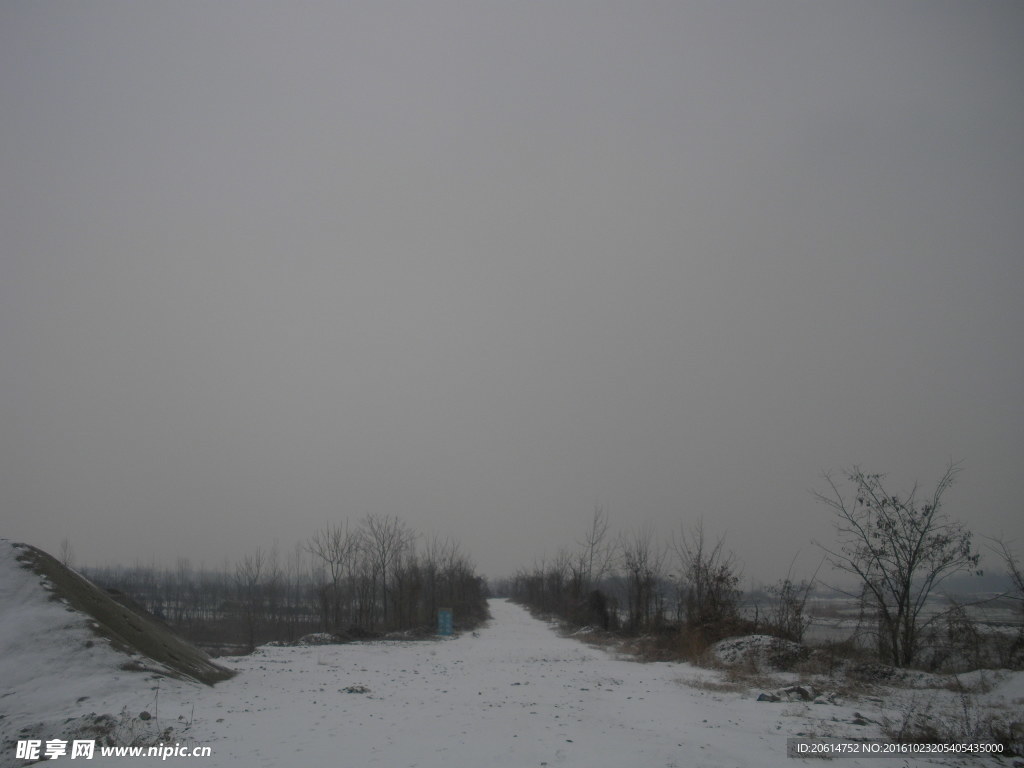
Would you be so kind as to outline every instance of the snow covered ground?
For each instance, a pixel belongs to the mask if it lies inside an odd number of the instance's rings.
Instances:
[[[786,757],[786,737],[798,733],[841,732],[860,737],[880,736],[877,724],[853,725],[857,711],[874,721],[863,702],[852,704],[760,702],[749,692],[714,690],[722,673],[682,664],[645,664],[612,658],[608,653],[562,636],[515,604],[492,600],[493,621],[478,633],[442,641],[377,643],[311,647],[266,647],[230,663],[241,674],[212,688],[178,686],[161,694],[160,717],[172,723],[180,715],[193,722],[186,736],[195,744],[212,746],[213,756],[200,762],[216,766],[517,766],[792,766],[796,761]],[[152,708],[152,691],[145,690],[135,706]],[[123,758],[95,759],[93,765],[123,765]],[[843,765],[874,765],[876,760],[849,759]],[[984,765],[995,762],[972,757],[963,764]],[[156,765],[155,757],[131,761]],[[907,764],[931,764],[922,758]]]
[[[202,763],[220,766],[338,765],[343,766],[753,766],[792,765],[785,755],[785,736],[792,725],[780,706],[695,689],[680,680],[714,674],[683,665],[645,664],[613,659],[605,652],[563,637],[516,605],[496,599],[490,603],[494,620],[477,634],[436,642],[397,642],[309,647],[267,647],[231,663],[241,674],[208,690],[196,686],[194,701],[161,699],[161,717],[173,720],[180,714],[194,718],[188,738],[213,748],[213,756]],[[152,693],[145,691],[136,706],[152,710]],[[108,758],[110,766],[124,759]]]
[[[680,665],[646,665],[612,659],[604,652],[563,637],[516,605],[497,599],[490,604],[494,620],[477,634],[439,642],[388,643],[311,648],[263,648],[256,656],[235,662],[242,675],[213,689],[203,706],[203,718],[224,718],[215,724],[217,765],[336,764],[358,766],[542,766],[546,765],[615,766],[725,766],[785,764],[785,741],[763,704],[702,693],[680,683]]]
[[[260,648],[254,655],[220,660],[240,673],[212,687],[120,670],[115,651],[89,641],[74,613],[8,578],[0,596],[17,611],[3,615],[0,638],[11,651],[0,662],[0,731],[10,738],[27,723],[38,723],[18,738],[50,739],[64,719],[125,709],[132,728],[173,729],[170,742],[212,748],[212,757],[167,759],[209,766],[384,766],[391,768],[442,766],[652,766],[790,766],[807,762],[786,757],[786,737],[798,734],[866,738],[879,737],[882,716],[896,716],[907,700],[870,697],[855,700],[758,702],[757,690],[724,682],[723,672],[677,663],[641,663],[616,658],[606,651],[563,636],[513,603],[491,600],[492,620],[478,632],[444,640]],[[842,765],[1013,765],[971,756],[962,760],[848,759]],[[1007,674],[989,695],[1011,708],[1024,709],[1024,676]],[[98,753],[88,765],[159,764],[161,759],[100,757]],[[18,765],[9,751],[0,757],[0,765]],[[144,724],[135,717],[143,709],[154,716]],[[49,640],[30,636],[49,627]],[[52,631],[55,619],[65,623],[61,633]],[[933,691],[905,693],[933,698]]]

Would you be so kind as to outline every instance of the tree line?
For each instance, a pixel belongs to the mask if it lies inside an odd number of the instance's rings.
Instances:
[[[487,617],[487,584],[456,540],[420,534],[398,516],[368,515],[353,525],[347,520],[327,523],[285,556],[276,547],[258,548],[220,569],[194,569],[187,558],[179,558],[175,567],[162,569],[140,565],[82,569],[87,576],[125,601],[134,602],[165,621],[194,643],[242,645],[249,649],[269,641],[293,641],[313,632],[328,632],[342,638],[357,638],[397,632],[425,634],[434,631],[438,609],[451,608],[457,627],[473,627]]]
[[[753,624],[741,614],[740,566],[721,538],[712,542],[706,535],[702,523],[680,528],[667,542],[649,526],[613,534],[607,512],[598,506],[583,537],[575,549],[560,549],[553,557],[541,559],[497,586],[512,598],[541,613],[555,616],[577,625],[588,625],[624,635],[656,635],[671,644],[695,644],[702,647],[722,637],[752,631]]]
[[[808,599],[817,582],[817,575],[797,581],[791,573],[755,598],[740,591],[741,567],[722,539],[710,540],[701,523],[683,525],[667,540],[648,526],[612,534],[607,513],[598,507],[578,546],[539,560],[499,586],[500,590],[533,609],[577,626],[589,625],[620,634],[654,637],[660,650],[676,656],[693,656],[719,639],[737,634],[764,633],[800,643],[810,623]],[[826,561],[853,586],[828,589],[858,601],[861,618],[856,631],[858,646],[867,640],[880,660],[898,667],[933,666],[971,655],[977,664],[984,656],[1015,667],[1024,663],[1024,622],[1015,637],[984,636],[968,616],[968,606],[946,595],[945,607],[936,608],[943,583],[956,574],[979,572],[979,554],[970,529],[944,511],[944,498],[961,469],[953,462],[927,496],[915,485],[907,492],[892,492],[882,474],[868,474],[856,466],[839,476],[825,474],[826,490],[813,493],[816,501],[832,513],[836,542],[816,543]],[[1024,619],[1024,585],[1019,564],[1004,541],[992,550],[1003,562],[1013,589],[985,601],[1016,602]]]

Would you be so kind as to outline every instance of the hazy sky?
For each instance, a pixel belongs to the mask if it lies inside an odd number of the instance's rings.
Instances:
[[[606,506],[617,529],[650,524],[664,536],[702,517],[709,534],[726,534],[749,579],[777,579],[797,553],[802,568],[819,559],[809,540],[832,537],[828,512],[811,498],[823,471],[853,465],[890,474],[895,488],[935,482],[951,459],[965,461],[946,508],[981,534],[1024,540],[1024,8],[1017,0],[662,2],[89,2],[0,3],[0,533],[54,550],[66,535],[85,564],[233,560],[261,545],[289,548],[328,520],[397,513],[419,530],[458,537],[485,573],[502,576],[581,538],[595,504]]]

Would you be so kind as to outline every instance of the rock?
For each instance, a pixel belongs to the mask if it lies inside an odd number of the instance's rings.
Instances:
[[[789,695],[792,701],[792,696],[796,696],[803,701],[810,701],[815,698],[814,688],[808,686],[806,687],[798,685],[793,685],[782,690]]]
[[[784,701],[814,701],[819,695],[812,686],[798,685],[793,685],[771,692],[766,692],[762,693],[758,696],[757,701],[768,701],[773,702]]]

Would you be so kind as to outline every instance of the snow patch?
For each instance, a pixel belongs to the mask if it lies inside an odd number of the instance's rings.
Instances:
[[[751,635],[724,639],[714,644],[711,649],[712,656],[719,662],[728,666],[750,665],[757,669],[776,670],[783,671],[792,669],[794,665],[810,656],[810,649],[798,643],[767,635]]]

